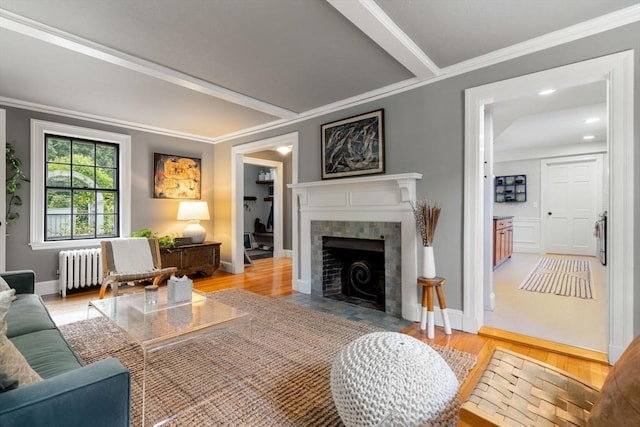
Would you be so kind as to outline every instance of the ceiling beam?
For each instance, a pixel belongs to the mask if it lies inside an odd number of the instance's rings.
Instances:
[[[352,1],[336,0],[326,0],[337,10],[394,58],[418,78],[422,80],[432,78],[440,74],[440,69],[435,64],[418,46],[407,34],[403,32],[393,20],[372,0],[356,0]]]
[[[293,119],[299,116],[296,112],[244,95],[195,77],[96,43],[4,10],[0,9],[0,28],[8,30],[106,62],[194,91],[270,115],[284,119]]]

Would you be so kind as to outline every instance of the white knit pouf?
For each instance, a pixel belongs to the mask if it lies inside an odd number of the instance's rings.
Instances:
[[[331,392],[338,412],[346,427],[359,426],[393,425],[400,426],[455,425],[457,420],[457,406],[454,404],[458,389],[457,379],[447,364],[438,353],[426,344],[407,335],[393,332],[375,332],[363,336],[344,347],[333,362],[331,373]]]

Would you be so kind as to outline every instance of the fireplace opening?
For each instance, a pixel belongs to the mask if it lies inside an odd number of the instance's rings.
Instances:
[[[322,238],[323,244],[323,296],[329,298],[380,310],[385,312],[385,265],[384,240],[378,240],[325,236]]]

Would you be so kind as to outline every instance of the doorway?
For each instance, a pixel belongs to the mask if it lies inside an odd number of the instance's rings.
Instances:
[[[284,135],[232,147],[232,166],[231,170],[232,182],[232,223],[231,244],[232,258],[231,273],[236,274],[244,272],[245,265],[244,244],[244,169],[245,161],[255,162],[260,160],[248,158],[249,154],[269,150],[274,150],[285,145],[291,149],[291,183],[297,183],[298,177],[298,132]],[[284,214],[284,197],[285,189],[282,166],[279,170],[275,162],[276,168],[276,176],[273,185],[273,248],[274,256],[289,256],[297,250],[296,240],[292,239],[292,250],[283,250]],[[294,202],[290,209],[292,218],[287,227],[297,223],[297,210],[293,208]],[[294,272],[296,265],[296,259],[294,255]]]
[[[607,280],[611,285],[608,292],[608,356],[611,363],[616,361],[633,338],[633,303],[634,299],[633,276],[634,247],[633,240],[634,212],[633,201],[633,162],[628,161],[633,155],[633,52],[629,51],[470,89],[465,92],[465,145],[464,238],[463,330],[475,333],[484,323],[483,291],[486,286],[493,286],[483,280],[485,247],[484,225],[490,209],[483,196],[485,187],[484,109],[486,104],[532,94],[549,85],[558,88],[567,87],[601,81],[605,81],[607,85],[609,155],[607,159],[607,168],[610,172],[609,187],[610,198],[608,203],[610,223],[608,239],[610,258]]]

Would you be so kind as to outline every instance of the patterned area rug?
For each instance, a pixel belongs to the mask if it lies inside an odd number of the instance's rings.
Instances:
[[[551,258],[543,257],[529,274],[519,288],[524,290],[566,296],[571,296],[586,299],[595,299],[594,291],[591,278],[590,262],[584,260]]]
[[[332,362],[342,347],[360,336],[381,329],[241,290],[231,289],[212,294],[216,300],[252,313],[255,319],[251,338],[243,331],[223,330],[153,353],[147,367],[147,396],[153,396],[148,402],[147,417],[158,420],[180,413],[165,425],[185,426],[214,425],[253,426],[342,426],[331,396],[329,379]],[[117,357],[132,373],[132,425],[141,426],[142,351],[119,330],[103,317],[60,326],[61,331],[75,351],[88,363],[111,356]],[[476,361],[476,356],[449,348],[432,346],[451,367],[461,383]],[[441,425],[456,425],[457,420],[448,420]],[[195,402],[202,402],[195,408],[191,408]]]

